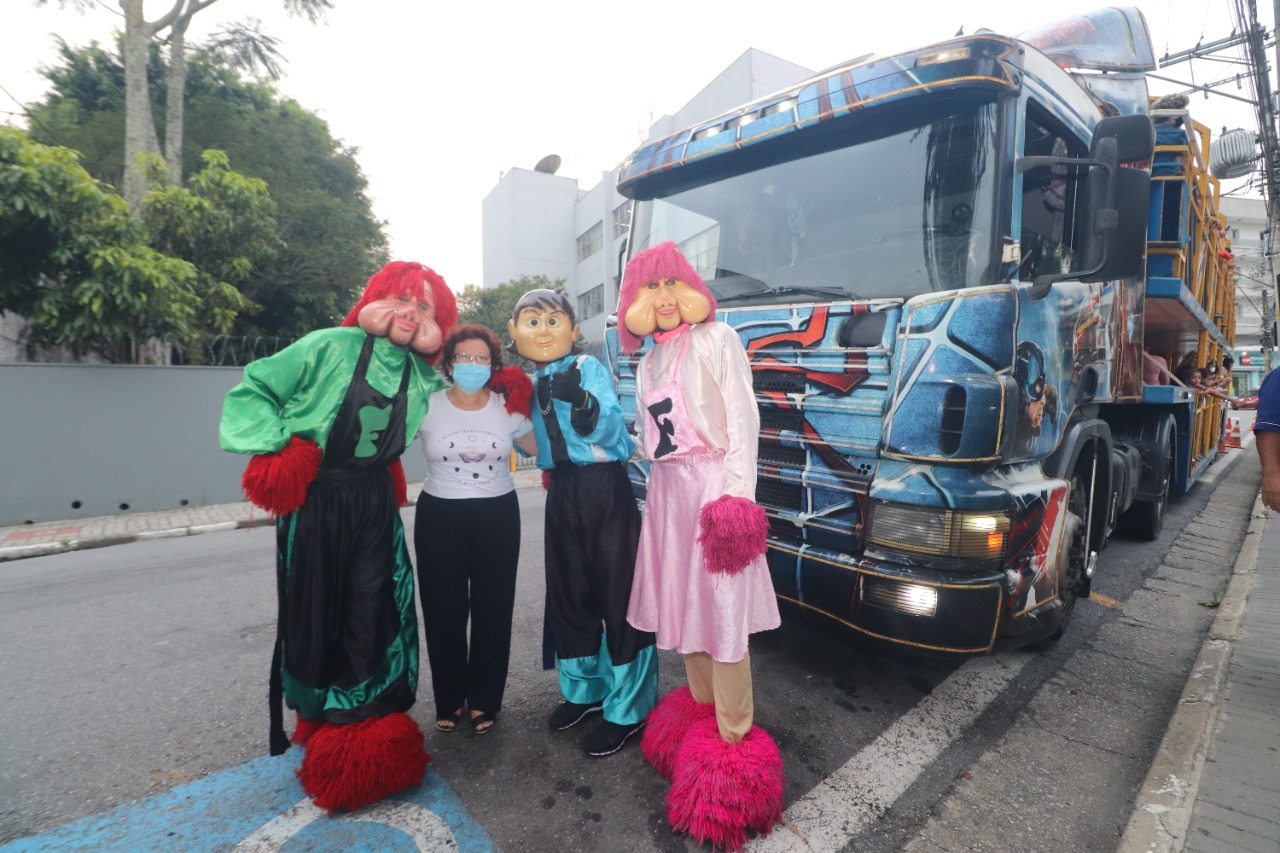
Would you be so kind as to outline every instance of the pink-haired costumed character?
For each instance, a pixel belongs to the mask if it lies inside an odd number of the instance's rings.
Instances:
[[[405,478],[399,460],[426,415],[428,396],[445,385],[432,365],[457,317],[456,301],[443,279],[429,268],[413,262],[392,262],[370,278],[361,298],[340,327],[314,331],[278,353],[246,365],[242,382],[227,394],[219,429],[223,449],[253,455],[241,481],[249,500],[277,516],[277,636],[270,680],[270,753],[278,756],[290,747],[283,728],[281,696],[299,717],[292,739],[307,749],[298,775],[307,794],[323,809],[352,811],[421,782],[429,759],[418,724],[406,712],[416,699],[419,645],[412,566],[399,511],[405,500]]]
[[[765,835],[782,816],[784,771],[778,746],[764,730],[754,725],[748,635],[781,624],[765,557],[766,516],[754,501],[759,423],[749,362],[740,339],[730,326],[714,320],[715,298],[674,243],[668,241],[637,254],[627,266],[619,300],[619,334],[623,349],[633,353],[650,334],[655,343],[636,368],[638,436],[651,465],[628,621],[639,630],[655,632],[658,648],[678,650],[684,657],[689,684],[666,695],[651,713],[640,745],[647,760],[673,784],[666,800],[672,828],[734,851],[745,843],[748,829]]]

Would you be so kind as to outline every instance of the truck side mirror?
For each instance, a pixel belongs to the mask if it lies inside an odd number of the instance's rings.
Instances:
[[[1150,174],[1143,169],[1121,168],[1114,173],[1111,205],[1109,209],[1095,212],[1111,220],[1107,235],[1100,241],[1096,232],[1090,244],[1103,242],[1097,272],[1081,275],[1079,280],[1087,282],[1107,281],[1139,275],[1142,271],[1146,250],[1147,225],[1150,191]]]
[[[1054,158],[1034,157],[1020,158],[1016,166],[1020,172],[1053,162],[1064,162],[1091,167],[1082,184],[1077,219],[1081,231],[1079,251],[1080,269],[1071,272],[1037,277],[1029,291],[1031,300],[1041,299],[1048,294],[1054,282],[1073,278],[1085,282],[1094,282],[1134,276],[1141,272],[1146,245],[1146,226],[1150,187],[1150,174],[1140,168],[1120,168],[1118,164],[1150,160],[1154,152],[1154,129],[1146,115],[1104,117],[1097,125],[1091,143],[1091,160],[1058,161]]]
[[[1126,163],[1150,160],[1154,154],[1155,134],[1149,116],[1140,114],[1108,117],[1098,122],[1094,131],[1091,144],[1091,155],[1097,159],[1102,141],[1109,139],[1115,141],[1115,155],[1117,163]]]

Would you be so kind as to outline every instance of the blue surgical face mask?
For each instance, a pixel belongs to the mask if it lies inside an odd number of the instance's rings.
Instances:
[[[453,382],[467,393],[475,393],[485,386],[491,375],[491,366],[472,363],[461,363],[453,365]]]

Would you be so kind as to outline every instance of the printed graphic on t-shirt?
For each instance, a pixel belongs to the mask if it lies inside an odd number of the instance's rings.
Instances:
[[[467,429],[441,434],[438,446],[441,452],[441,460],[448,464],[448,472],[457,484],[478,486],[493,481],[507,461],[498,450],[502,437],[484,430]]]

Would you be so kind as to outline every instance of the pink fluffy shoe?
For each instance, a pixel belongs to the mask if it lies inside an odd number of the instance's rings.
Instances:
[[[689,728],[698,721],[714,717],[714,703],[698,703],[692,696],[689,686],[685,685],[669,692],[650,712],[640,745],[643,756],[666,779],[671,780],[677,753]]]
[[[736,745],[729,744],[720,736],[715,718],[695,723],[690,727],[677,753],[671,787],[667,800],[668,817],[673,828],[691,835],[696,840],[737,852],[747,840],[746,830],[751,829],[762,835],[768,834],[782,817],[784,786],[782,760],[777,745],[763,729],[753,726],[743,741]]]

